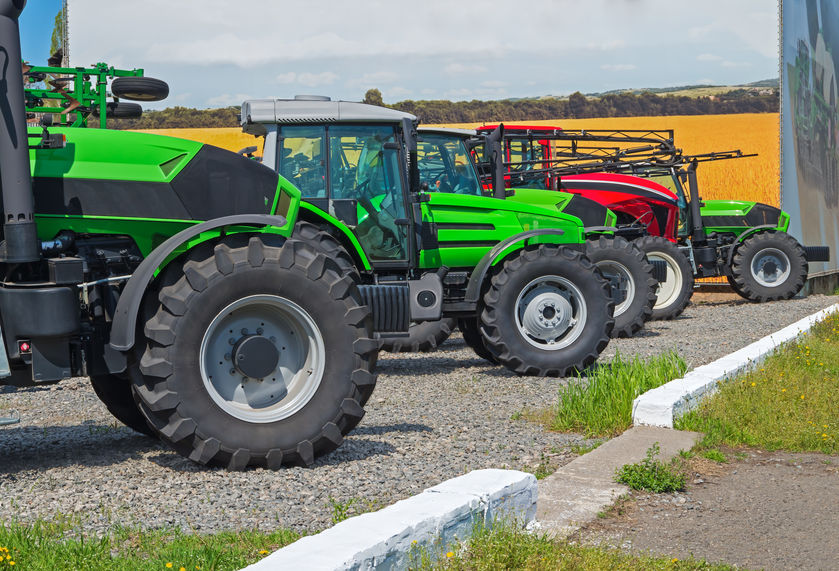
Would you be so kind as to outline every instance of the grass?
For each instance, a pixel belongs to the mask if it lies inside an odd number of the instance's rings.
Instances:
[[[624,465],[616,471],[615,481],[626,485],[635,490],[644,490],[656,493],[663,493],[685,490],[686,474],[677,464],[676,458],[668,464],[656,459],[660,451],[659,443],[655,442],[647,451],[645,459],[638,463]]]
[[[532,419],[542,421],[550,430],[581,433],[590,438],[615,436],[632,425],[632,404],[634,399],[642,393],[683,375],[687,364],[673,351],[649,359],[623,359],[618,353],[611,363],[598,366],[590,371],[587,378],[579,377],[560,389],[558,403],[555,407],[532,415]]]
[[[720,384],[718,392],[702,404],[676,421],[676,429],[702,431],[706,434],[701,444],[704,448],[749,446],[768,450],[809,451],[830,454],[839,453],[839,419],[836,413],[839,408],[839,315],[832,315],[812,328],[810,334],[772,354],[757,370]]]
[[[294,542],[300,535],[288,530],[279,530],[271,532],[245,531],[202,535],[174,530],[147,531],[120,527],[101,537],[89,537],[80,533],[78,523],[66,518],[57,518],[51,521],[40,520],[30,524],[11,522],[0,524],[0,550],[2,554],[0,569],[67,571],[80,569],[130,571],[172,569],[176,571],[240,569],[257,561],[278,548]]]
[[[652,570],[734,569],[729,566],[709,564],[703,561],[691,559],[682,561],[675,558],[628,555],[617,550],[574,545],[563,541],[555,541],[544,535],[529,534],[514,526],[497,524],[490,529],[482,526],[476,527],[470,539],[458,545],[445,547],[446,551],[430,554],[421,550],[414,554],[412,569],[479,570],[512,569],[545,570],[563,569],[572,570],[602,569],[619,570],[641,569]]]

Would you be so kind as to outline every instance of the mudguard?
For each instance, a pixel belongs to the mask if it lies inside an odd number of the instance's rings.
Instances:
[[[482,285],[488,271],[508,248],[519,242],[538,236],[551,235],[560,236],[565,233],[563,229],[549,228],[523,232],[510,237],[498,243],[488,252],[484,256],[476,266],[469,279],[467,286],[465,298],[465,303],[477,303],[480,295]]]
[[[120,351],[129,351],[135,343],[135,334],[138,314],[143,297],[158,268],[180,246],[202,233],[230,226],[252,226],[259,227],[270,226],[283,227],[287,222],[286,217],[264,214],[243,214],[218,218],[191,226],[172,236],[151,252],[132,274],[118,301],[110,336],[110,344],[113,349]]]

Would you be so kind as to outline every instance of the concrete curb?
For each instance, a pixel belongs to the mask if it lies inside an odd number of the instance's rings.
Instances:
[[[643,394],[636,398],[633,404],[633,425],[658,426],[672,428],[675,417],[695,407],[703,396],[714,392],[719,381],[753,367],[779,346],[792,340],[832,313],[839,312],[839,304],[835,304],[827,308],[800,320],[741,349],[725,356],[709,364],[695,368],[684,376]]]
[[[517,521],[527,525],[536,515],[537,485],[533,475],[518,471],[488,469],[474,471],[442,483],[378,511],[350,518],[316,535],[304,537],[292,544],[277,551],[245,569],[249,571],[262,571],[286,569],[329,570],[386,569],[407,569],[410,562],[411,551],[424,548],[433,553],[440,547],[469,536],[475,523],[483,522],[490,527],[495,520]]]

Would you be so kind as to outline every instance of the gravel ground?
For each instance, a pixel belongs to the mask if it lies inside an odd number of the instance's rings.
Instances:
[[[20,413],[22,423],[0,429],[0,518],[25,520],[62,514],[78,516],[87,530],[98,532],[116,524],[150,527],[175,526],[206,532],[223,530],[288,527],[298,530],[318,530],[330,526],[335,503],[351,504],[350,513],[378,508],[469,470],[484,468],[534,469],[545,454],[556,467],[574,458],[570,447],[584,440],[578,435],[546,433],[538,425],[511,419],[518,411],[551,405],[563,380],[515,376],[504,369],[487,366],[456,335],[435,354],[381,356],[379,384],[367,407],[367,416],[336,452],[319,460],[313,468],[290,468],[275,472],[261,470],[233,473],[197,466],[157,443],[116,424],[95,396],[86,379],[75,379],[49,386],[25,389],[0,395],[0,414],[11,409]],[[675,347],[691,366],[706,363],[835,302],[838,298],[822,296],[758,305],[733,300],[731,296],[698,296],[681,318],[671,322],[653,322],[634,339],[612,341],[604,356],[650,356]]]
[[[635,493],[607,518],[598,520],[577,534],[574,539],[582,543],[613,547],[633,552],[651,553],[684,559],[688,556],[755,569],[839,569],[839,478],[839,457],[819,454],[797,454],[748,450],[742,459],[721,465],[702,459],[693,462],[693,473],[685,492],[672,494]]]

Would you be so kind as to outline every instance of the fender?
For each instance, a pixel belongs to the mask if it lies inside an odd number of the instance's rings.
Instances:
[[[110,336],[110,344],[113,349],[120,351],[128,351],[134,346],[137,318],[143,297],[158,268],[182,244],[204,232],[235,225],[252,226],[270,226],[283,227],[287,222],[286,218],[281,216],[260,214],[243,214],[223,217],[200,223],[185,229],[169,238],[151,252],[141,263],[134,272],[124,288],[117,304]]]
[[[726,257],[726,263],[727,267],[730,267],[732,262],[735,249],[747,238],[762,231],[774,231],[778,229],[777,225],[768,224],[764,225],[752,227],[741,233],[733,243],[729,245]]]
[[[477,303],[480,295],[481,287],[489,270],[498,260],[503,252],[515,244],[537,236],[543,236],[547,235],[560,236],[566,232],[562,229],[550,228],[533,230],[514,235],[498,243],[481,259],[470,276],[465,295],[465,302],[473,304]]]

